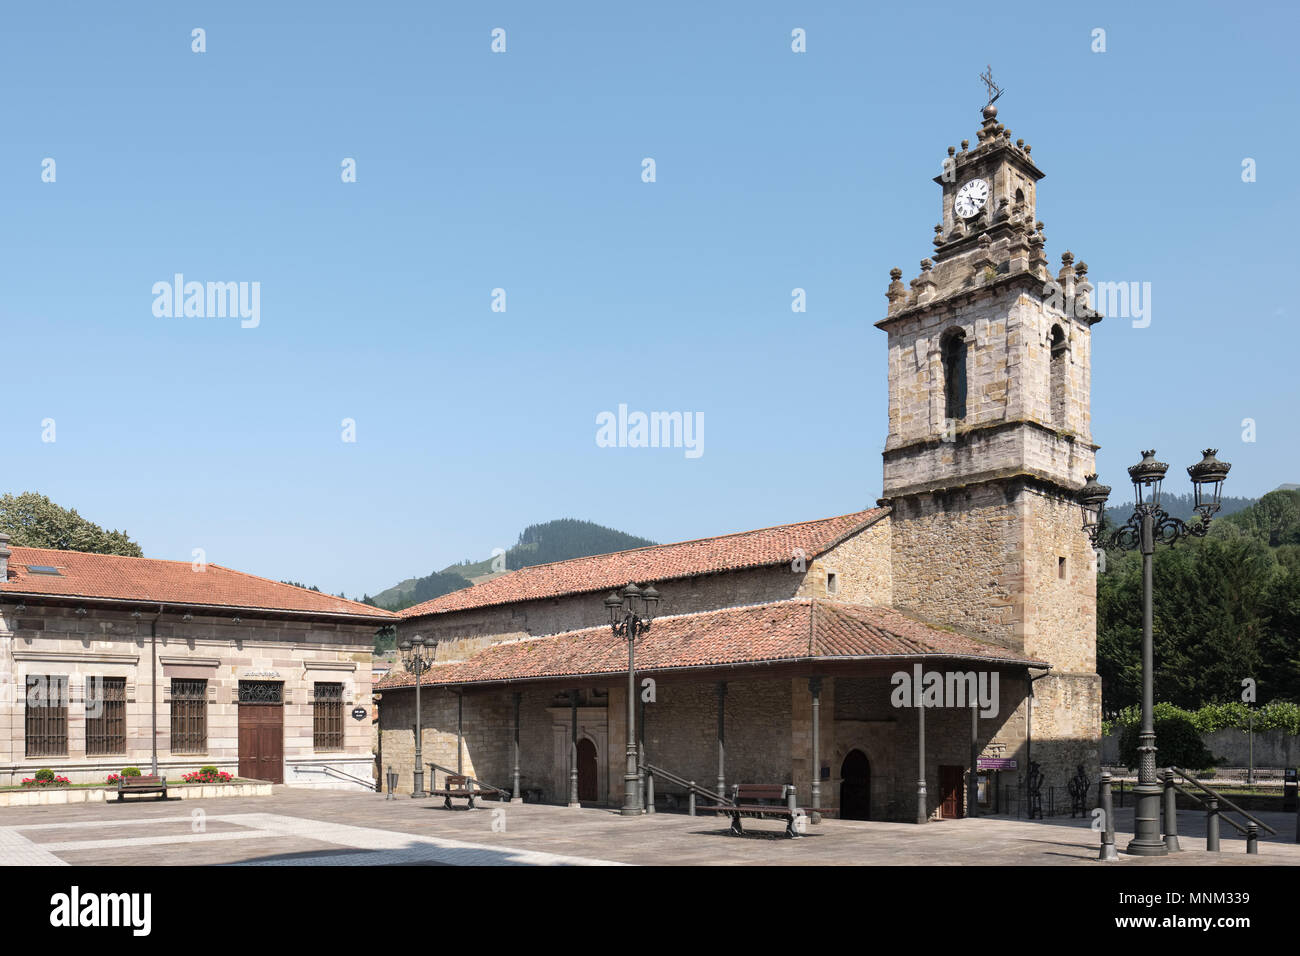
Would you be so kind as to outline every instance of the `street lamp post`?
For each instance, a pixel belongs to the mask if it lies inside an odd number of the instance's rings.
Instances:
[[[627,733],[624,805],[619,813],[625,816],[639,815],[641,811],[638,789],[638,766],[635,707],[636,700],[634,647],[636,640],[650,628],[660,597],[652,585],[642,590],[633,582],[620,592],[612,592],[603,603],[607,610],[613,635],[626,639],[628,647]]]
[[[403,663],[408,671],[416,676],[415,712],[416,716],[414,750],[414,787],[411,797],[415,798],[428,796],[423,787],[424,780],[421,742],[422,732],[421,695],[421,675],[431,668],[438,641],[434,640],[426,641],[418,635],[409,641],[403,641],[400,646]]]
[[[1194,486],[1194,508],[1202,520],[1191,525],[1168,515],[1160,506],[1161,484],[1169,465],[1155,460],[1155,450],[1143,451],[1143,460],[1128,469],[1135,493],[1135,511],[1123,527],[1108,532],[1105,528],[1104,508],[1111,489],[1097,482],[1097,475],[1088,475],[1077,497],[1083,513],[1083,530],[1088,533],[1094,549],[1109,547],[1141,551],[1143,566],[1142,721],[1139,737],[1139,779],[1135,791],[1135,834],[1125,851],[1135,855],[1164,856],[1168,849],[1160,834],[1160,806],[1162,787],[1156,775],[1156,751],[1153,712],[1153,580],[1152,561],[1156,543],[1175,544],[1181,537],[1205,537],[1212,517],[1220,508],[1221,487],[1231,466],[1215,458],[1216,449],[1206,449],[1201,462],[1187,469]]]

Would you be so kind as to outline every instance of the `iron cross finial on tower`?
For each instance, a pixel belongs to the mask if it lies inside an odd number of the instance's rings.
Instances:
[[[980,74],[979,78],[983,81],[987,88],[989,98],[986,107],[991,105],[1001,96],[1004,91],[995,84],[992,73],[991,65],[988,65],[986,73]]]

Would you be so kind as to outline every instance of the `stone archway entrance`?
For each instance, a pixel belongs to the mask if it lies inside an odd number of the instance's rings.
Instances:
[[[870,763],[864,752],[855,748],[846,755],[841,768],[840,812],[840,819],[866,820],[870,819]]]
[[[584,737],[579,739],[577,747],[578,793],[579,802],[595,802],[598,798],[598,760],[596,746],[589,738]]]

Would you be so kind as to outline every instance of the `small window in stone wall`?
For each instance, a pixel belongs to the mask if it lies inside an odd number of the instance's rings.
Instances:
[[[837,572],[831,571],[827,571],[827,593],[831,595],[836,594],[838,591],[839,582]]]
[[[1058,578],[1062,580],[1066,579],[1067,573],[1067,559],[1063,556],[1058,556]]]

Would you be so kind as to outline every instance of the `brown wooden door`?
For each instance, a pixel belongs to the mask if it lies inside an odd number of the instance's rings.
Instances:
[[[579,801],[586,801],[593,802],[597,800],[597,788],[598,766],[596,747],[590,739],[582,738],[577,742],[578,795]]]
[[[239,709],[238,740],[239,776],[283,784],[283,706],[271,704],[240,704]]]
[[[963,796],[964,768],[960,766],[940,766],[941,810],[941,819],[956,819],[963,817]]]

